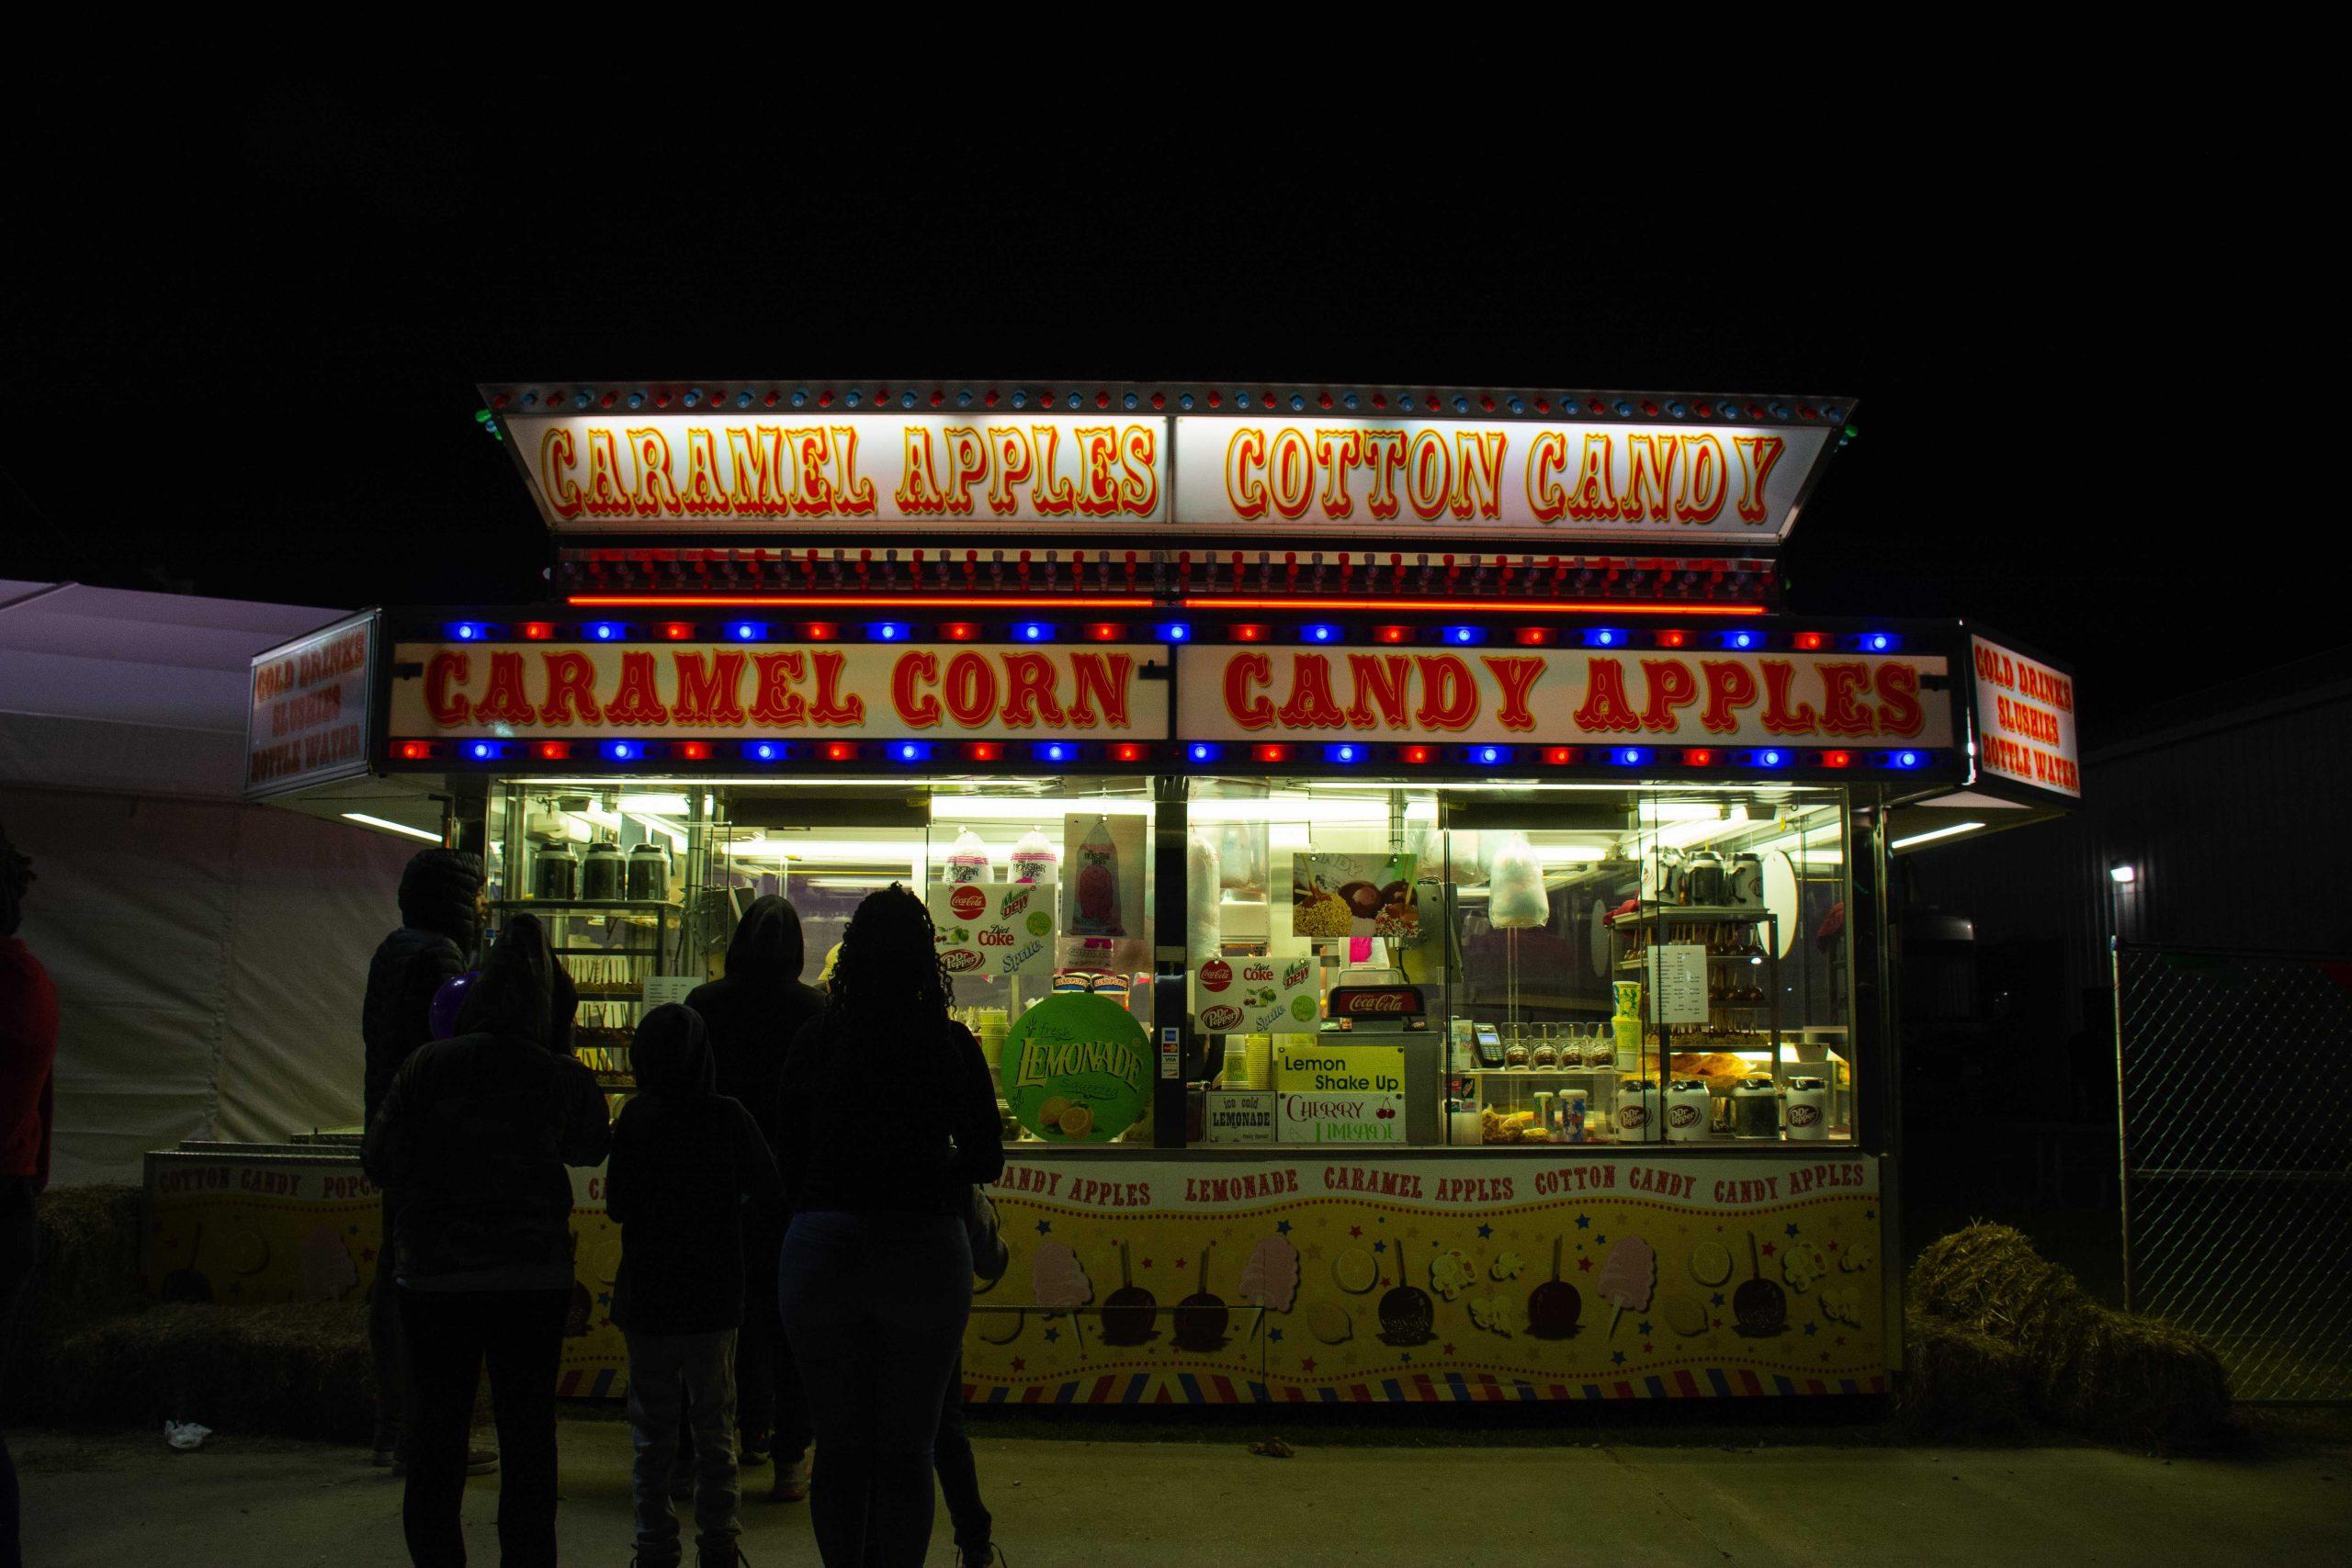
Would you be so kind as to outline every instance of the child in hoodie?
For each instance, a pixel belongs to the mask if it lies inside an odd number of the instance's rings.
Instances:
[[[745,1307],[742,1202],[775,1203],[782,1194],[775,1164],[752,1115],[737,1101],[716,1093],[716,1063],[703,1019],[684,1005],[667,1004],[650,1010],[638,1027],[631,1049],[637,1092],[615,1124],[606,1185],[608,1215],[622,1225],[622,1255],[614,1293],[613,1320],[625,1333],[629,1354],[628,1410],[636,1452],[632,1477],[639,1568],[669,1568],[682,1560],[679,1527],[671,1507],[670,1479],[683,1416],[691,1423],[696,1470],[695,1506],[698,1562],[732,1568],[738,1560],[734,1348]]]

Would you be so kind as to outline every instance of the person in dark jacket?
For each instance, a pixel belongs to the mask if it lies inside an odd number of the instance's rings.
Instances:
[[[806,955],[797,911],[785,898],[770,895],[753,900],[738,926],[726,955],[724,977],[697,987],[685,1001],[708,1024],[718,1093],[735,1100],[752,1112],[767,1145],[775,1143],[784,1053],[799,1029],[823,1012],[824,995],[800,981]],[[787,1214],[779,1202],[760,1202],[744,1211],[744,1235],[748,1292],[736,1353],[741,1461],[749,1467],[764,1463],[772,1452],[776,1467],[771,1500],[796,1501],[807,1495],[809,1419],[797,1366],[784,1345],[775,1287]]]
[[[431,1039],[430,1007],[439,987],[468,968],[480,937],[485,883],[482,863],[475,854],[433,848],[413,855],[403,872],[397,897],[402,924],[382,941],[372,958],[362,1007],[364,1125],[372,1126],[384,1094],[408,1055]],[[406,1389],[396,1295],[388,1271],[379,1266],[370,1297],[369,1335],[379,1397],[373,1458],[379,1466],[400,1462]],[[496,1453],[485,1449],[469,1451],[469,1471],[485,1474],[495,1468]],[[388,1193],[384,1199],[382,1255],[389,1258],[396,1223]]]
[[[622,1249],[611,1316],[626,1336],[629,1357],[628,1401],[636,1454],[632,1474],[639,1568],[670,1568],[681,1561],[679,1529],[670,1503],[681,1417],[692,1421],[696,1473],[695,1511],[698,1561],[707,1568],[735,1568],[739,1530],[734,1431],[737,1331],[746,1308],[743,1205],[775,1206],[782,1193],[773,1158],[750,1111],[720,1091],[710,1035],[701,1015],[673,1003],[652,1009],[636,1029],[630,1060],[638,1091],[616,1123],[605,1184],[607,1217],[622,1226]]]
[[[413,1392],[403,1524],[412,1561],[424,1566],[465,1562],[460,1519],[469,1420],[485,1360],[503,1461],[498,1523],[502,1562],[511,1568],[556,1562],[556,1445],[553,1398],[573,1279],[570,1167],[598,1164],[610,1141],[604,1099],[589,1071],[553,1045],[569,1032],[569,1016],[559,1018],[557,967],[539,920],[525,913],[510,921],[460,1008],[458,1036],[417,1048],[396,1073],[362,1146],[366,1173],[392,1194],[394,1271]]]
[[[781,1258],[779,1292],[786,1336],[808,1388],[817,1437],[811,1517],[822,1558],[832,1568],[921,1563],[932,1534],[933,1448],[941,1410],[969,1311],[973,1262],[965,1224],[972,1184],[993,1180],[1004,1168],[994,1086],[975,1038],[948,1018],[953,983],[940,964],[932,922],[920,898],[897,884],[863,900],[843,936],[825,1015],[798,1032],[786,1059],[776,1156],[794,1213]],[[888,1081],[890,1102],[888,1136],[854,1109],[871,1102],[876,1082]]]
[[[16,1316],[38,1259],[37,1198],[48,1183],[53,1117],[53,1083],[59,1019],[56,989],[44,967],[18,937],[22,898],[34,878],[30,863],[0,832],[0,1371],[10,1360]],[[22,1568],[17,1475],[4,1435],[0,1435],[0,1568]]]

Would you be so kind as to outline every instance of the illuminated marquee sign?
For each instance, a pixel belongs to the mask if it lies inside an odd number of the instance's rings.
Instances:
[[[1831,439],[1827,426],[1550,422],[1510,420],[998,412],[922,413],[716,409],[686,412],[505,413],[503,423],[546,521],[559,534],[928,534],[998,526],[1036,536],[1279,532],[1430,540],[1451,535],[1523,537],[1565,543],[1690,541],[1772,546],[1784,538]]]
[[[1972,657],[1975,677],[1978,761],[1983,773],[2076,798],[2081,795],[2073,678],[1983,637],[1972,637]]]
[[[739,738],[772,735],[971,739],[1070,736],[1149,740],[1166,738],[1166,688],[1142,682],[1139,672],[1164,651],[1156,646],[1098,645],[1082,649],[679,642],[650,647],[403,643],[395,648],[389,733],[403,737],[562,739],[581,735],[632,735],[648,739]]]
[[[256,799],[368,772],[368,706],[375,616],[368,611],[256,656],[252,662],[243,795]]]
[[[507,423],[546,521],[558,532],[842,532],[982,521],[1048,533],[1150,526],[1168,515],[1166,421],[1100,415],[723,414],[510,416]]]
[[[1712,746],[1883,744],[1948,748],[1953,737],[1949,696],[1930,686],[1947,672],[1942,657],[1554,651],[1334,651],[1196,648],[1185,649],[1178,722],[1185,739],[1237,740],[1313,739]]]
[[[1800,493],[1828,437],[1826,429],[1730,426],[1663,427],[1509,422],[1183,417],[1176,420],[1177,515],[1185,524],[1244,525],[1429,538],[1449,533],[1525,533],[1572,539],[1687,539],[1719,536],[1740,542],[1778,543],[1792,524]]]

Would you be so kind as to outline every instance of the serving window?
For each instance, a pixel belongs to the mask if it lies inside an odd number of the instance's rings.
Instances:
[[[1845,933],[1845,802],[1842,791],[1786,786],[1379,786],[1349,781],[1204,781],[1191,803],[1186,943],[1199,1052],[1194,1130],[1204,1143],[1430,1146],[1576,1143],[1730,1144],[1850,1138],[1852,1093]]]

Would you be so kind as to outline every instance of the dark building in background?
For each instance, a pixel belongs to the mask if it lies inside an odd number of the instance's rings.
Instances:
[[[2112,940],[2208,950],[2352,954],[2352,652],[2308,659],[2184,697],[2105,730],[2084,756],[2081,809],[2025,833],[1987,835],[1961,849],[1926,850],[1901,859],[1905,1134],[1913,1156],[1908,1235],[1915,1246],[1971,1215],[2024,1220],[2095,1280],[2113,1269],[2117,1194],[2117,1066],[2110,948]]]

